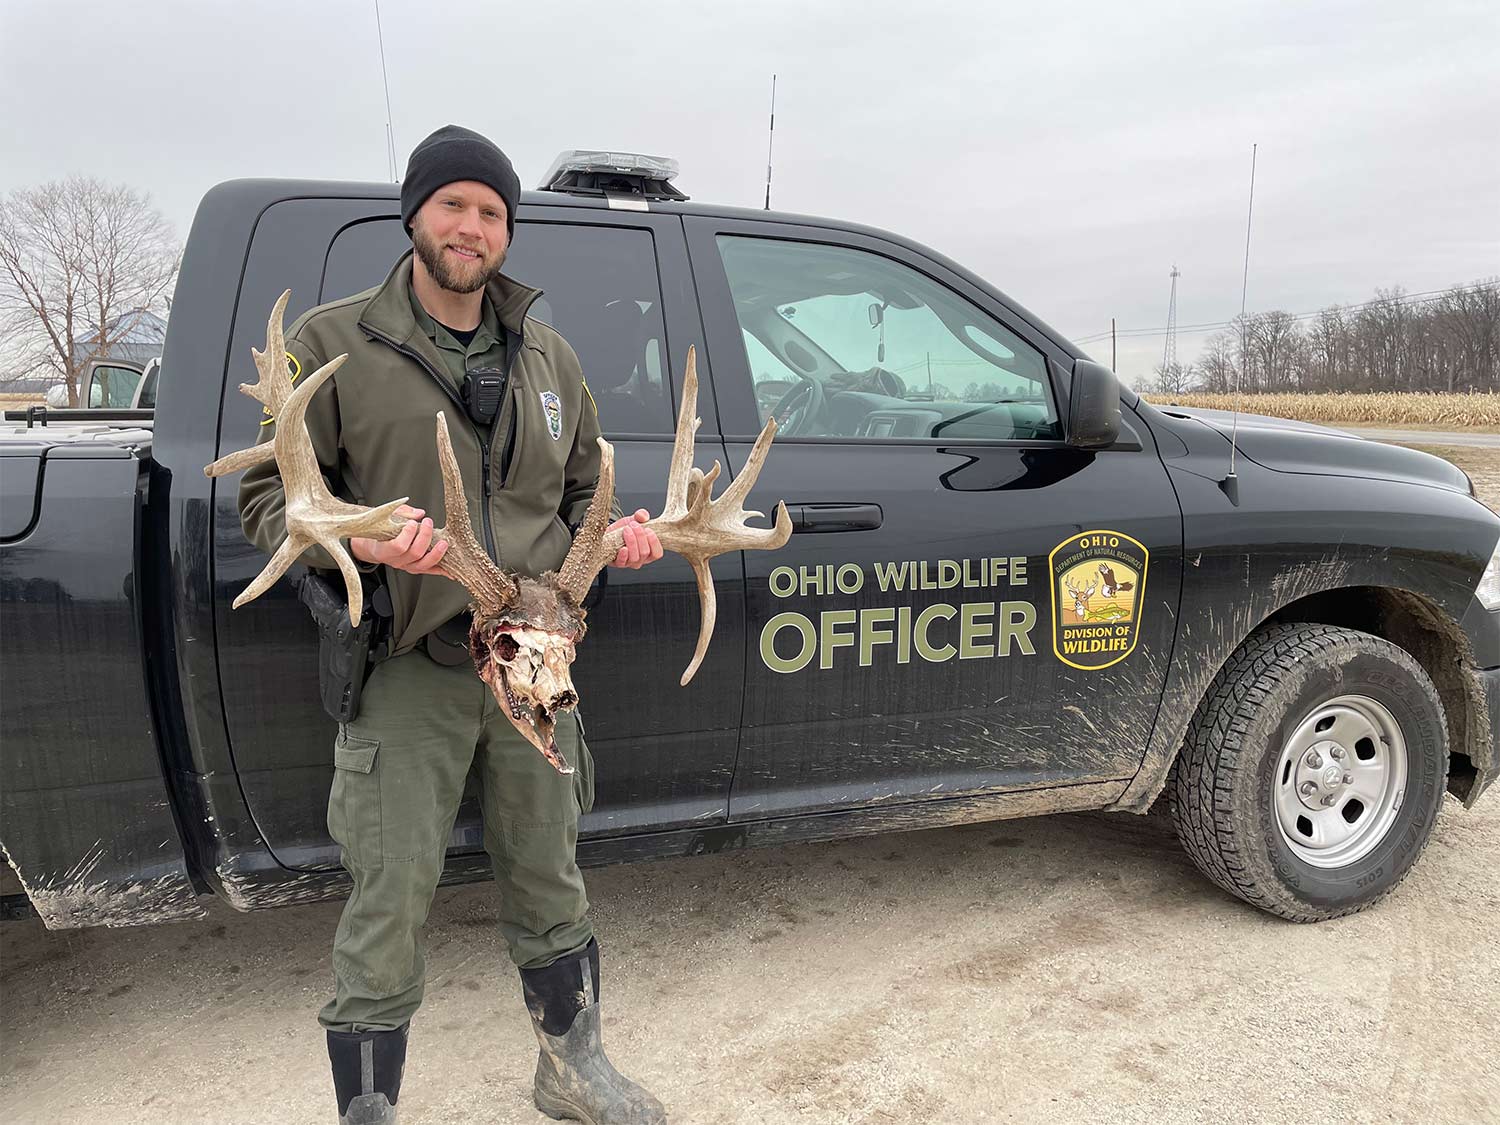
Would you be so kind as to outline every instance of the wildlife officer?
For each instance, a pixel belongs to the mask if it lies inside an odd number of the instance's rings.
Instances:
[[[556,744],[575,772],[560,774],[508,721],[467,655],[466,592],[442,571],[447,542],[433,543],[433,519],[411,506],[401,535],[387,542],[353,538],[349,551],[390,596],[390,656],[372,670],[356,718],[339,725],[327,822],[354,884],[334,938],[335,996],[321,1009],[342,1124],[393,1122],[412,1017],[422,1001],[425,975],[422,934],[467,775],[473,765],[480,778],[487,850],[501,891],[500,928],[516,963],[540,1047],[533,1098],[546,1114],[599,1124],[664,1122],[661,1102],[615,1071],[600,1047],[599,952],[575,855],[578,816],[592,804],[592,762],[572,711],[557,715]],[[436,505],[444,495],[433,437],[433,416],[461,401],[469,422],[450,426],[475,528],[484,527],[490,550],[507,570],[535,576],[560,566],[593,494],[599,473],[599,424],[574,351],[556,331],[526,314],[537,293],[500,273],[514,231],[521,184],[504,152],[478,133],[450,125],[424,139],[412,153],[401,192],[401,216],[414,244],[379,287],[309,310],[286,333],[287,358],[295,377],[347,352],[350,360],[312,397],[306,425],[333,493],[354,501],[409,494],[416,504]],[[274,460],[246,471],[239,495],[245,533],[262,551],[273,552],[285,536],[285,496]],[[635,569],[661,557],[661,544],[642,510],[617,521],[625,542],[611,565]],[[303,557],[311,568],[336,568],[323,548],[311,548]]]

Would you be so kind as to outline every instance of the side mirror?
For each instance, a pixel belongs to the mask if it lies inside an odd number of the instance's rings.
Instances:
[[[1098,448],[1113,444],[1118,438],[1120,427],[1120,388],[1117,376],[1109,367],[1092,361],[1080,359],[1075,362],[1072,377],[1066,433],[1066,440],[1069,445],[1081,448]]]

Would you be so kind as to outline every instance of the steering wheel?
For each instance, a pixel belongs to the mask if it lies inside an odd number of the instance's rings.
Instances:
[[[825,413],[827,400],[822,385],[812,377],[797,373],[801,382],[786,393],[772,410],[771,414],[777,421],[779,431],[786,436],[805,436],[809,430],[814,429]]]

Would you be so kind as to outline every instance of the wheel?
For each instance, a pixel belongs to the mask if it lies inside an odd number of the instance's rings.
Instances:
[[[1177,834],[1194,862],[1218,885],[1257,907],[1298,922],[1318,921],[1357,912],[1386,896],[1406,875],[1429,840],[1442,800],[1447,774],[1446,724],[1441,702],[1427,674],[1408,653],[1385,640],[1350,629],[1314,624],[1268,626],[1252,635],[1219,672],[1191,722],[1171,780],[1171,811]]]

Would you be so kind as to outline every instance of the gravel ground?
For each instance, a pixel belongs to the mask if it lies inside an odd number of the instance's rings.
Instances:
[[[1448,799],[1429,847],[1411,876],[1376,909],[1317,926],[1289,925],[1222,894],[1189,864],[1163,818],[1089,813],[594,870],[587,876],[605,959],[606,1040],[617,1063],[664,1098],[674,1123],[1141,1122],[1500,1122],[1500,793],[1467,812]],[[238,915],[215,903],[208,921],[136,930],[47,932],[35,920],[0,926],[0,1114],[4,1123],[329,1122],[334,1116],[322,1036],[314,1017],[332,981],[328,951],[339,907],[336,903]],[[429,927],[429,993],[416,1021],[401,1108],[405,1123],[543,1122],[528,1101],[535,1042],[495,926],[495,891],[483,884],[439,891]],[[1470,470],[1492,503],[1500,490],[1493,453],[1440,450]]]
[[[1500,802],[1490,797],[1468,813],[1450,799],[1417,870],[1375,910],[1313,927],[1285,923],[1223,895],[1190,866],[1163,819],[1089,813],[594,870],[588,878],[605,959],[606,1040],[619,1065],[661,1095],[677,1123],[1126,1122],[1500,1122],[1500,946]],[[339,906],[327,903],[240,916],[217,906],[207,921],[140,930],[48,932],[32,921],[4,928],[0,1120],[19,1122],[331,1122],[327,1061],[314,1015],[330,983],[328,949]],[[429,928],[429,999],[415,1021],[402,1108],[406,1123],[543,1121],[527,1101],[535,1046],[497,931],[493,887],[480,884],[440,891]]]

